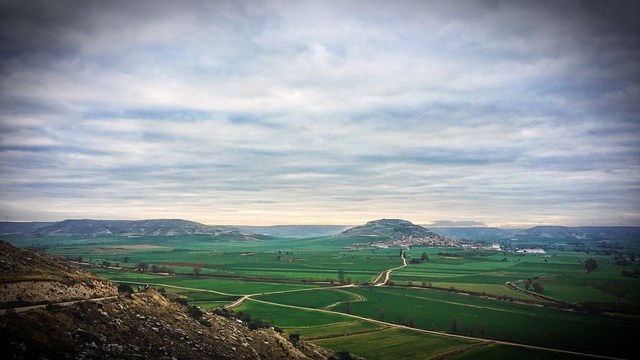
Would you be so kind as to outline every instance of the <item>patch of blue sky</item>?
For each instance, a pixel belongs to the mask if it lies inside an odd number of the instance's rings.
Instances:
[[[90,119],[127,119],[150,120],[166,120],[187,121],[204,120],[213,118],[213,114],[208,111],[193,109],[169,108],[148,108],[128,109],[115,110],[99,110],[87,112],[83,114],[83,118]]]
[[[106,151],[76,146],[58,145],[44,145],[0,145],[0,152],[6,152],[10,151],[28,153],[49,153],[53,154],[58,153],[68,153],[88,155],[106,155],[111,154]]]

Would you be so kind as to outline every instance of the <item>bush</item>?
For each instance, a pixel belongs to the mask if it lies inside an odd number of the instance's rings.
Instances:
[[[191,317],[197,320],[202,319],[203,315],[204,315],[201,309],[196,306],[191,305],[193,306],[188,307],[187,312]]]
[[[175,302],[182,305],[187,306],[188,304],[188,299],[180,297],[179,297],[175,299]]]
[[[268,321],[261,318],[257,319],[255,319],[250,321],[248,325],[249,329],[251,330],[255,330],[261,328],[269,328],[272,326],[271,325]]]
[[[127,284],[119,284],[118,287],[118,292],[121,293],[127,293],[128,295],[132,295],[134,292],[133,288]]]
[[[353,359],[350,353],[346,351],[341,351],[336,353],[336,356],[333,356],[329,358],[332,360],[349,360]]]
[[[234,316],[234,312],[225,308],[217,308],[213,310],[213,313],[216,315],[222,316],[228,318]]]

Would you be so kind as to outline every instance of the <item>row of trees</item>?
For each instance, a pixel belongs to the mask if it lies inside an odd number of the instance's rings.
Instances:
[[[146,272],[150,270],[153,273],[167,273],[171,274],[175,273],[174,269],[167,266],[160,266],[156,264],[152,264],[150,267],[149,264],[145,262],[139,262],[137,265],[137,269],[142,272]]]

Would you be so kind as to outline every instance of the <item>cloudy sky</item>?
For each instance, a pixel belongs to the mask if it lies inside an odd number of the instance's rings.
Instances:
[[[558,225],[640,225],[640,6],[633,1],[162,1],[4,1],[0,2],[0,214],[3,220],[55,221],[71,218],[118,219],[181,218],[212,224],[359,224],[379,218],[401,218],[423,224],[444,221],[503,226]]]

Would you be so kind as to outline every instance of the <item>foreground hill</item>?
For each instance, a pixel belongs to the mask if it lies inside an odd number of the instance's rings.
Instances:
[[[387,243],[397,245],[412,245],[417,244],[435,246],[460,246],[459,241],[442,236],[419,225],[416,225],[408,221],[399,219],[381,219],[366,223],[365,225],[357,226],[342,232],[339,236],[358,239],[368,238],[370,243]]]
[[[283,335],[269,328],[251,330],[236,319],[201,312],[195,308],[173,302],[152,288],[148,291],[111,297],[97,301],[82,301],[66,306],[51,305],[28,311],[10,311],[0,316],[0,353],[15,359],[249,359],[327,359],[334,355],[329,351],[303,341],[293,344]],[[85,284],[88,291],[82,298],[96,298],[117,294],[115,283],[97,277],[47,255],[28,250],[22,250],[0,241],[0,287],[4,290],[16,284],[22,284],[24,289],[39,287],[42,279],[58,283],[54,293],[61,294],[59,298],[46,298],[51,291],[35,292],[28,296],[29,303],[54,302],[78,298],[75,284]],[[5,300],[2,305],[5,309],[16,305]]]
[[[19,306],[84,299],[117,295],[117,289],[115,283],[98,277],[90,273],[84,271],[74,264],[62,262],[55,258],[33,250],[21,249],[0,240],[0,284],[2,291],[0,291],[0,308]]]

